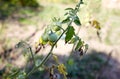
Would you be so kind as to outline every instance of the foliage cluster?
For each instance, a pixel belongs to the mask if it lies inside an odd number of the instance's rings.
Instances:
[[[4,19],[15,12],[16,11],[22,7],[25,8],[26,7],[37,8],[39,5],[37,1],[35,0],[0,0],[0,19]]]

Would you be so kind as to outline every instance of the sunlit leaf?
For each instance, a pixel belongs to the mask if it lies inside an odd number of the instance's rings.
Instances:
[[[94,27],[99,30],[101,29],[100,24],[97,20],[94,20],[90,21],[90,24]]]
[[[68,16],[67,18],[62,21],[62,23],[68,23],[70,20]]]
[[[64,10],[75,10],[72,8],[67,8]]]
[[[75,48],[75,50],[79,50],[80,47],[83,46],[83,41],[79,40]]]
[[[69,44],[72,44],[78,41],[79,39],[79,37],[77,36],[73,37],[69,42]]]
[[[69,26],[69,27],[66,33],[65,41],[66,43],[71,40],[71,39],[75,33],[74,30],[73,26]]]
[[[52,21],[57,21],[56,17],[54,17],[53,16]]]
[[[81,24],[80,20],[78,16],[76,16],[74,20],[74,23],[79,26],[81,25]]]
[[[68,12],[63,15],[65,16],[69,14],[69,13]]]

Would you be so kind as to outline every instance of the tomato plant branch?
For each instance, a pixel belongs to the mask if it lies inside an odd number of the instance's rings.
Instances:
[[[35,67],[35,60],[32,49],[30,48],[32,47],[29,47],[31,54],[33,61]]]
[[[49,53],[47,55],[41,62],[40,65],[34,68],[28,73],[26,77],[27,77],[33,73],[34,72],[46,62],[50,55],[51,55],[54,48],[57,43],[61,38],[66,31],[67,31],[69,26],[70,26],[73,21],[72,19],[69,24],[68,25],[68,26],[59,37],[57,40],[52,46]]]
[[[49,53],[48,53],[46,57],[44,57],[44,58],[41,62],[39,66],[35,67],[33,67],[33,68],[26,76],[26,78],[33,73],[46,62],[52,53],[52,52],[54,48],[57,43],[68,29],[74,20],[74,18],[72,18],[68,24],[67,26],[68,26],[65,30],[64,29],[62,33],[59,37],[54,43],[51,48]],[[76,15],[79,9],[81,2],[80,0],[79,4],[75,7],[75,11],[74,14]],[[32,55],[33,55],[33,54],[32,53]]]

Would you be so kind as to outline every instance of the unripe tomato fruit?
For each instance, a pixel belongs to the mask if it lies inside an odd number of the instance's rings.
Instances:
[[[47,42],[48,40],[48,34],[44,33],[41,37],[44,42]]]
[[[48,39],[50,42],[54,42],[57,41],[58,37],[55,33],[50,33],[48,37]]]

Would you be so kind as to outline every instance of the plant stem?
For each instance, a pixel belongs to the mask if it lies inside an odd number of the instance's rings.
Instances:
[[[31,54],[33,61],[35,67],[35,60],[31,47],[29,47]]]

